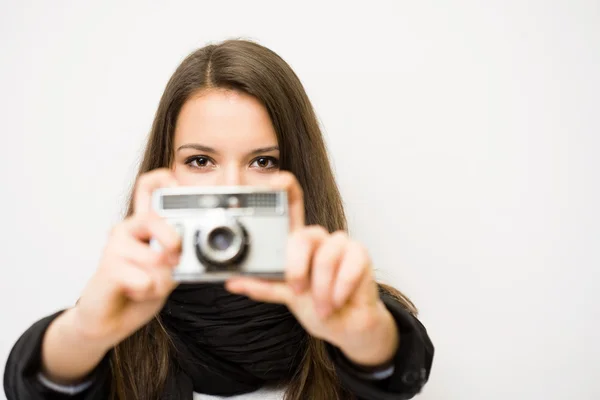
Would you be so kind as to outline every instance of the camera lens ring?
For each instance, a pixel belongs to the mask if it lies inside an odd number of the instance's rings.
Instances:
[[[195,241],[196,255],[201,262],[218,266],[230,265],[238,261],[245,253],[247,242],[247,234],[241,225],[234,218],[229,218],[225,220],[215,221],[211,224],[197,231]],[[221,234],[221,243],[215,243],[214,239],[220,235]]]

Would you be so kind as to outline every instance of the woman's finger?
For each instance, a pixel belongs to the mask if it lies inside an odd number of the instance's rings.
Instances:
[[[366,250],[362,245],[352,240],[347,246],[344,256],[340,264],[337,276],[333,288],[333,302],[336,308],[341,308],[349,299],[353,294],[360,295],[359,290],[361,283],[365,280],[371,280],[370,265],[370,259]]]
[[[228,291],[237,294],[244,295],[256,301],[291,305],[294,297],[294,294],[290,286],[283,282],[263,280],[261,279],[246,277],[235,277],[228,280],[225,286]]]
[[[171,269],[165,266],[161,266],[157,267],[150,267],[146,269],[148,273],[152,278],[153,282],[153,290],[152,294],[154,298],[164,298],[168,296],[175,288],[177,286],[177,282],[173,280],[172,273]]]
[[[141,266],[129,261],[123,261],[114,272],[116,282],[121,290],[130,298],[135,301],[143,301],[155,299],[161,299],[167,297],[178,284],[173,280],[170,268],[163,266]]]
[[[135,301],[143,301],[150,298],[154,289],[154,283],[151,275],[131,262],[125,262],[120,265],[119,266],[117,271],[115,271],[115,279],[117,284],[124,293],[130,298]]]
[[[315,225],[303,228],[292,233],[288,239],[286,255],[286,261],[285,276],[288,283],[298,294],[305,290],[310,286],[310,268],[314,252],[320,243],[327,238],[329,234],[323,227]]]
[[[134,192],[134,215],[147,214],[152,208],[151,200],[153,191],[160,188],[177,186],[178,184],[171,170],[164,168],[156,169],[140,176],[137,181]]]
[[[124,236],[115,245],[114,251],[120,256],[130,262],[142,267],[175,267],[179,262],[179,255],[176,253],[163,250],[158,251],[151,248],[148,244],[141,242],[130,236]]]
[[[334,309],[332,291],[334,281],[338,271],[338,267],[344,255],[348,239],[346,233],[340,231],[332,234],[325,239],[317,249],[313,258],[311,270],[311,291],[318,315],[322,318],[328,317]]]
[[[290,231],[293,232],[304,227],[305,223],[303,191],[299,183],[294,175],[287,171],[280,171],[276,174],[275,174],[270,182],[270,186],[275,189],[284,190],[287,192],[288,200],[288,209],[290,220]]]
[[[178,254],[181,248],[181,238],[177,231],[163,219],[153,213],[149,213],[144,215],[135,216],[126,221],[124,227],[127,232],[134,237],[140,240],[145,241],[152,239],[158,240],[163,250],[167,253]]]

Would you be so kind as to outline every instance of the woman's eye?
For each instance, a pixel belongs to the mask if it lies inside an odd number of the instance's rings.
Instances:
[[[251,165],[257,167],[261,169],[273,169],[278,167],[278,160],[273,157],[259,157],[254,160]]]
[[[196,168],[205,168],[215,164],[208,157],[200,156],[195,156],[188,159],[187,159],[185,163],[190,166]]]

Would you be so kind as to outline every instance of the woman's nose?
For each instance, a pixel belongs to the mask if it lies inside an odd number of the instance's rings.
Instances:
[[[245,184],[242,170],[236,166],[228,166],[225,170],[222,184],[228,186],[239,186]]]

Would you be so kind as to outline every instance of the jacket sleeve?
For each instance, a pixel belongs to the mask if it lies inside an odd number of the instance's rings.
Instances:
[[[40,379],[41,363],[41,347],[44,335],[50,323],[62,313],[61,311],[42,319],[33,324],[17,341],[10,352],[4,372],[4,390],[8,400],[39,400],[43,399],[62,400],[103,400],[109,397],[110,383],[109,352],[88,378],[89,384],[85,385],[85,389],[69,394],[59,389],[59,384],[53,390],[45,379]]]
[[[367,400],[391,400],[410,399],[419,393],[429,378],[434,352],[434,347],[425,328],[419,320],[411,314],[395,299],[383,292],[382,300],[392,315],[397,325],[400,335],[400,345],[392,362],[393,368],[387,373],[385,378],[379,379],[375,376],[369,378],[346,358],[340,350],[328,343],[327,348],[343,387],[348,390],[360,399]]]

